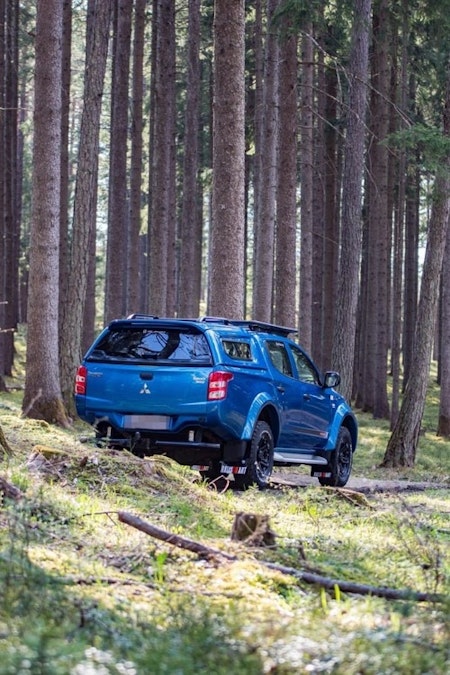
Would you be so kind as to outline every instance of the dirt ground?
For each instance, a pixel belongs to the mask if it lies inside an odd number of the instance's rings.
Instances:
[[[346,488],[367,494],[379,492],[396,492],[421,491],[431,489],[445,489],[450,491],[450,483],[417,482],[402,480],[388,480],[351,477],[346,486]],[[271,482],[274,486],[281,485],[289,487],[306,487],[319,485],[318,479],[305,474],[290,471],[287,469],[276,468],[273,473]]]

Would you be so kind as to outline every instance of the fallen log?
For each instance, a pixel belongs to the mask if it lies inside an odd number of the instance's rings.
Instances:
[[[444,602],[444,596],[439,594],[418,592],[408,589],[397,590],[392,588],[371,586],[328,577],[271,562],[258,560],[257,563],[268,568],[293,577],[308,584],[315,585],[331,590],[339,588],[342,592],[361,595],[370,595],[384,598],[390,600],[406,600],[418,602]],[[155,526],[127,512],[120,511],[118,515],[119,521],[129,525],[149,535],[183,549],[188,550],[205,558],[223,558],[230,561],[237,561],[238,557],[217,549],[211,548],[193,540],[169,532]]]
[[[226,553],[217,549],[213,549],[193,540],[163,530],[127,512],[118,512],[119,521],[129,525],[149,535],[185,550],[188,550],[204,558],[218,557],[222,557],[226,559],[236,561],[237,557]]]

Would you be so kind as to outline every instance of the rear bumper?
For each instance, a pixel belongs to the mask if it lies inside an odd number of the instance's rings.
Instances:
[[[227,463],[244,463],[248,442],[240,440],[225,440],[218,437],[206,429],[191,427],[179,434],[118,429],[103,421],[96,424],[97,434],[96,432],[97,443],[109,447],[121,447],[141,456],[166,455],[183,465],[188,465],[216,460],[221,460]]]

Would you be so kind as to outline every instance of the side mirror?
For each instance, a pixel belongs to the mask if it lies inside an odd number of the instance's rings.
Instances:
[[[324,387],[327,388],[334,388],[338,386],[340,384],[341,378],[339,373],[334,371],[327,371],[324,376]]]

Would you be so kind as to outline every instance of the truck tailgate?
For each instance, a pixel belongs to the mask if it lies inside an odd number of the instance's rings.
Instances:
[[[175,368],[169,365],[133,365],[117,363],[89,362],[87,366],[86,403],[86,413],[90,410],[105,413],[111,412],[134,415],[204,415],[206,411],[208,376],[211,370],[210,366],[184,366]]]

